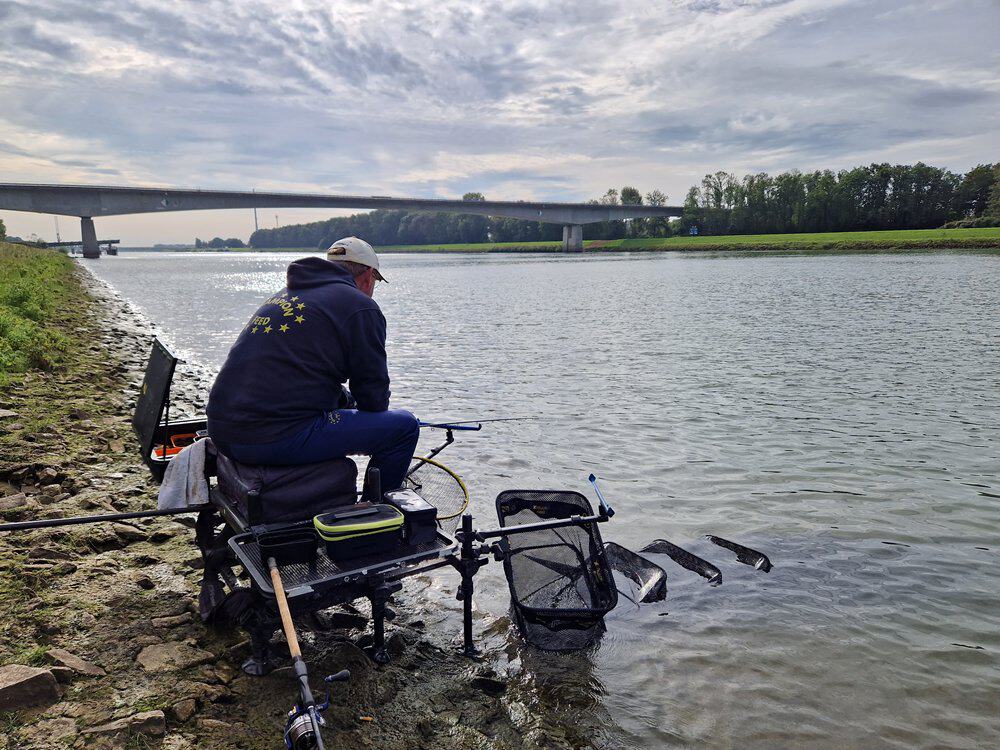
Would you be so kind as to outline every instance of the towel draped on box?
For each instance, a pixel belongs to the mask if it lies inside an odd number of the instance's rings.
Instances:
[[[161,510],[183,508],[202,505],[209,503],[209,486],[205,474],[207,439],[201,439],[184,448],[171,460],[167,466],[158,496],[158,508]]]

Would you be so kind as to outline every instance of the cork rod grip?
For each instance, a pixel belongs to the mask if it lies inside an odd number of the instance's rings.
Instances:
[[[289,646],[290,653],[293,659],[301,658],[301,652],[288,606],[282,581],[274,558],[268,558],[268,564],[270,575],[276,598],[283,629]]]

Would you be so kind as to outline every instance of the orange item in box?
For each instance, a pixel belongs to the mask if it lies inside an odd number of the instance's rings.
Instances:
[[[192,432],[193,433],[180,433],[171,435],[171,443],[174,448],[182,448],[194,443],[196,439],[196,434]]]

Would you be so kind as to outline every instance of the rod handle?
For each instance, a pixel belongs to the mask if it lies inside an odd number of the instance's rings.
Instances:
[[[293,659],[301,659],[301,652],[285,594],[283,585],[275,558],[269,557],[267,562],[283,628],[289,647],[290,654]]]

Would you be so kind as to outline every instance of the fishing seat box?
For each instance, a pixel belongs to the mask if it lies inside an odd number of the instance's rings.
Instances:
[[[387,503],[395,507],[402,513],[404,518],[403,537],[405,542],[410,545],[428,543],[435,540],[437,532],[437,509],[414,491],[409,489],[402,489],[385,493],[384,498]]]
[[[340,458],[318,463],[281,467],[253,466],[239,463],[219,453],[209,441],[206,459],[206,476],[217,476],[219,493],[253,524],[307,519],[340,506],[355,503],[356,497],[357,466],[352,459]],[[142,458],[157,481],[162,481],[167,466],[181,446],[207,429],[207,421],[203,416],[170,421],[169,413],[171,384],[178,360],[158,339],[154,339],[132,421],[133,428],[139,440]]]
[[[400,510],[389,504],[360,503],[355,506],[318,515],[314,519],[314,527],[325,545],[328,557],[335,561],[349,560],[358,557],[386,553],[398,548],[401,544],[404,517]]]

